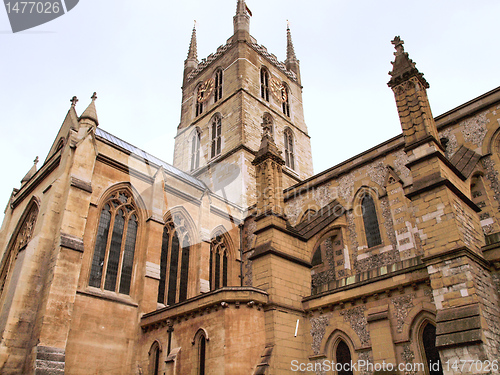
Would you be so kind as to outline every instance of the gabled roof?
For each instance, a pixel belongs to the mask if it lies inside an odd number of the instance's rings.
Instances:
[[[133,154],[159,167],[163,167],[166,171],[172,174],[193,184],[203,190],[208,189],[206,185],[200,180],[178,169],[173,166],[138,148],[105,131],[100,128],[96,128],[96,136],[103,138],[113,144],[120,147]]]

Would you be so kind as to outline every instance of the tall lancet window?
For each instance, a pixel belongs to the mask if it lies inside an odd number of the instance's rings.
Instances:
[[[269,73],[267,69],[265,68],[261,68],[260,75],[260,80],[261,96],[264,100],[269,101]]]
[[[175,216],[173,220],[168,221],[164,228],[162,243],[160,267],[160,281],[158,289],[158,302],[163,304],[172,305],[186,300],[188,294],[190,249],[191,243],[190,238],[183,224],[183,219],[179,216]]]
[[[200,134],[198,130],[197,130],[193,136],[192,141],[191,163],[191,170],[195,170],[195,169],[199,168],[200,162]]]
[[[222,84],[223,80],[223,73],[222,69],[218,69],[215,74],[215,81],[214,98],[214,102],[216,102],[221,99],[222,99],[223,88]]]
[[[290,113],[289,94],[289,90],[287,86],[285,85],[283,85],[283,98],[285,99],[282,104],[282,110],[284,114],[288,117],[290,117]]]
[[[196,110],[195,116],[198,116],[203,113],[203,105],[205,100],[204,98],[205,92],[201,89],[202,85],[201,84],[197,87],[194,98],[195,102],[195,112]]]
[[[362,213],[365,231],[366,238],[368,247],[371,247],[379,245],[382,243],[379,226],[375,204],[371,195],[365,194],[361,201],[362,209]]]
[[[213,238],[211,242],[210,255],[210,269],[209,267],[210,289],[215,290],[228,285],[228,249],[223,236],[219,234]]]
[[[284,130],[284,135],[285,157],[285,165],[293,170],[295,169],[294,150],[294,140],[292,131],[288,128]]]
[[[138,219],[135,204],[132,196],[128,190],[115,192],[105,203],[101,211],[97,232],[94,252],[90,276],[89,285],[95,287],[124,294],[129,294],[130,290],[136,241],[138,226]]]
[[[212,158],[221,153],[221,137],[222,125],[221,116],[218,114],[213,117],[212,121],[211,132],[211,158]]]

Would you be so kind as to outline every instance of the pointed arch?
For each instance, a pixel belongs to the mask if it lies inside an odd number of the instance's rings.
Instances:
[[[282,111],[285,116],[290,117],[290,89],[288,85],[284,82],[282,83],[283,87],[283,98],[284,100],[282,102]]]
[[[352,328],[348,325],[343,322],[336,322],[335,327],[331,326],[327,326],[326,330],[322,344],[320,348],[320,353],[325,355],[329,358],[335,358],[335,351],[339,343],[339,342],[343,341],[348,347],[350,351],[353,362],[357,360],[356,356],[356,352],[363,347],[360,341],[358,336]]]
[[[225,287],[229,285],[230,275],[230,271],[229,267],[234,257],[234,249],[232,249],[232,241],[226,229],[222,225],[214,229],[211,236],[209,268],[209,276],[210,290],[216,290],[222,287]]]
[[[196,375],[205,375],[206,373],[207,345],[209,341],[208,333],[204,328],[200,328],[196,333],[192,341],[192,345],[196,345],[196,351],[194,351],[196,357],[194,362],[196,365]]]
[[[149,359],[149,369],[148,374],[153,375],[159,375],[160,373],[160,367],[161,361],[160,359],[162,351],[161,343],[157,340],[155,340],[151,346],[149,352],[148,351]]]
[[[380,228],[380,209],[378,206],[378,195],[374,189],[363,185],[356,194],[353,203],[353,211],[362,233],[362,235],[357,237],[360,243],[368,248],[370,248],[382,245],[382,234]]]
[[[266,67],[262,66],[260,70],[260,92],[261,98],[268,102],[269,102],[269,71]]]
[[[214,95],[214,103],[222,99],[223,91],[223,71],[220,67],[215,70],[214,78],[215,82]]]
[[[204,110],[204,102],[203,100],[199,100],[198,95],[200,88],[203,83],[201,82],[196,85],[194,95],[193,93],[193,97],[195,102],[195,117],[196,117],[202,114]]]
[[[274,137],[274,119],[272,115],[270,113],[266,112],[265,112],[262,117],[263,121],[263,126],[268,125],[270,125],[269,128],[272,136]]]
[[[158,295],[157,302],[168,305],[173,305],[177,303],[182,302],[189,298],[189,285],[190,255],[192,247],[196,240],[194,235],[196,227],[185,207],[173,207],[166,215],[161,247],[160,270],[160,280],[158,288]]]
[[[100,215],[94,241],[94,249],[89,277],[89,286],[104,290],[129,295],[131,289],[137,241],[142,220],[143,212],[139,207],[145,204],[130,183],[121,183],[111,186],[101,197],[99,207]]]
[[[288,126],[284,131],[284,138],[285,160],[285,165],[290,168],[290,169],[295,170],[295,155],[294,148],[295,150],[294,143],[294,135],[292,131]]]
[[[425,368],[425,373],[435,375],[442,375],[443,373],[441,364],[438,366],[434,364],[440,361],[439,353],[436,347],[436,331],[435,314],[426,310],[420,310],[414,317],[411,324],[411,338],[412,342],[416,343],[417,349],[417,354],[420,358],[417,361],[424,364]],[[432,362],[433,366],[429,366]]]
[[[221,154],[222,146],[222,115],[219,113],[217,113],[211,118],[210,123],[211,147],[211,159]]]
[[[191,136],[191,171],[198,169],[200,165],[201,142],[201,133],[200,128],[196,127]]]

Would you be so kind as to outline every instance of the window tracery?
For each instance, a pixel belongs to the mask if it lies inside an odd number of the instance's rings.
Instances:
[[[183,219],[180,215],[174,215],[173,219],[169,219],[166,224],[163,232],[161,256],[160,267],[160,281],[158,291],[158,302],[163,304],[170,305],[185,301],[188,295],[189,271],[190,251],[191,241]]]
[[[122,190],[115,193],[107,199],[101,211],[97,232],[91,269],[89,281],[90,286],[99,288],[124,294],[129,294],[131,283],[134,257],[138,227],[138,218],[135,203],[132,196],[129,191]]]
[[[294,140],[292,131],[288,128],[284,130],[285,159],[285,165],[293,170],[295,169],[294,152]]]
[[[228,285],[228,250],[227,245],[224,238],[220,233],[212,239],[210,247],[210,256],[209,273],[210,289],[215,290]]]
[[[220,115],[215,115],[212,120],[211,131],[211,158],[215,157],[221,153],[222,127],[222,120]]]

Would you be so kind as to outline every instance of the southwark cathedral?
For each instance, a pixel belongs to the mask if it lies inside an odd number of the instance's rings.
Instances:
[[[393,91],[403,133],[314,176],[310,140],[303,113],[301,69],[294,48],[290,29],[286,29],[286,60],[282,63],[250,34],[250,13],[243,0],[237,1],[233,35],[210,55],[198,61],[195,28],[184,65],[180,122],[176,131],[173,166],[109,132],[98,119],[96,93],[80,110],[75,96],[44,160],[34,164],[8,199],[0,236],[0,374],[67,374],[219,375],[268,374],[499,374],[500,343],[500,87],[433,118],[427,92],[430,86],[405,49],[403,40],[396,35],[388,86],[379,89]]]

